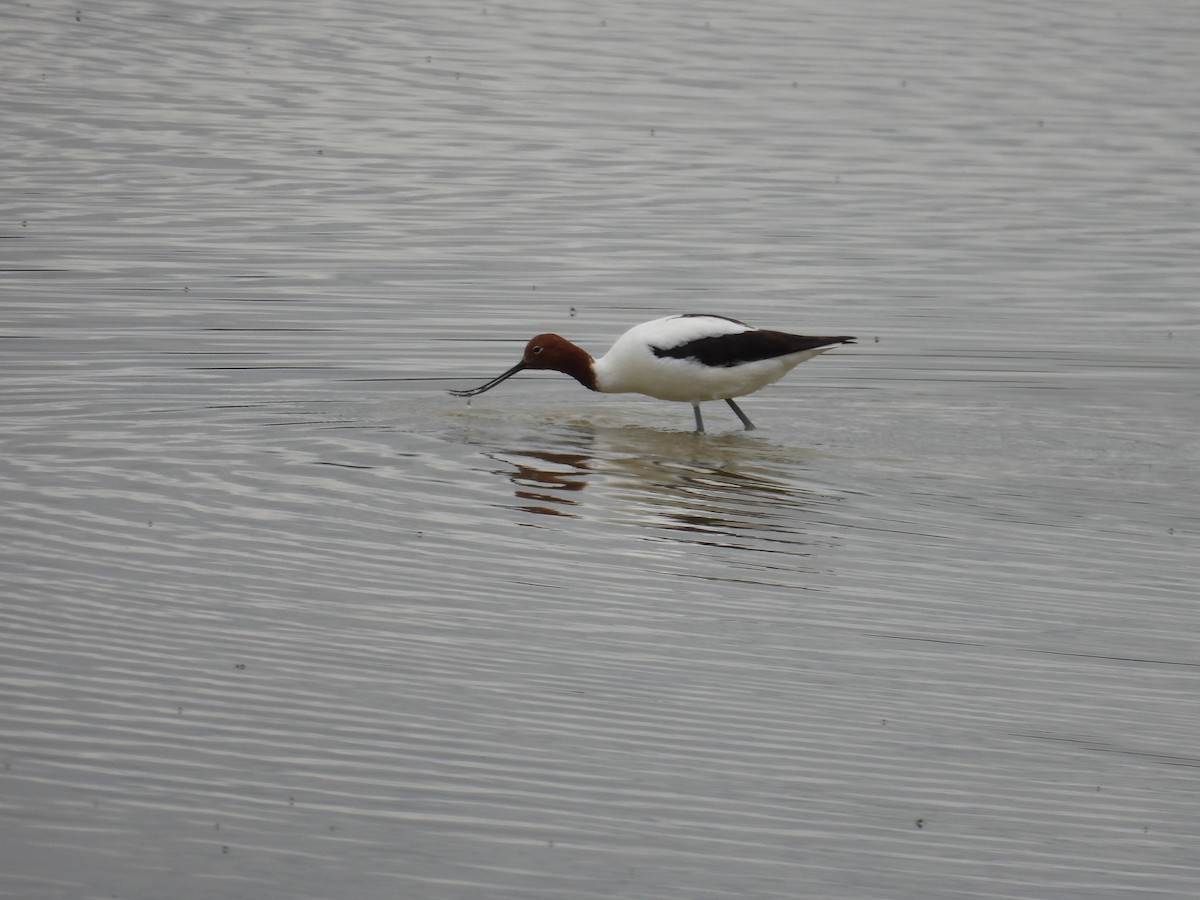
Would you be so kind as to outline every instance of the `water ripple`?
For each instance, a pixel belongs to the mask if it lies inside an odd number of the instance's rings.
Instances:
[[[24,897],[597,897],[1192,896],[1197,878],[1196,469],[1196,335],[1194,14],[1181,8],[1125,8],[1119,23],[1092,7],[804,9],[770,0],[729,8],[345,4],[272,10],[118,1],[96,8],[6,11],[9,217],[0,224],[0,558],[6,581],[0,612],[0,894]],[[689,309],[719,311],[771,326],[861,335],[858,347],[811,364],[747,401],[760,432],[718,417],[697,437],[687,406],[589,394],[563,378],[523,376],[468,407],[443,391],[512,364],[529,335],[555,329],[598,353],[630,323]]]

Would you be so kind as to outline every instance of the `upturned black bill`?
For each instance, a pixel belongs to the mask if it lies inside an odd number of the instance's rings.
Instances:
[[[492,380],[476,388],[462,391],[454,390],[449,391],[450,394],[460,397],[470,397],[475,396],[487,391],[526,368],[524,362],[520,362],[510,369]]]

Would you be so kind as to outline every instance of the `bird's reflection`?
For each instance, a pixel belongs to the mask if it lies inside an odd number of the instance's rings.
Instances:
[[[662,532],[673,532],[677,539],[727,546],[738,543],[739,536],[753,531],[758,545],[774,533],[794,548],[798,512],[802,507],[831,502],[831,492],[805,486],[797,471],[821,454],[777,445],[743,433],[704,435],[627,425],[608,427],[577,422],[553,435],[557,449],[517,449],[492,455],[514,486],[519,509],[538,515],[561,517],[602,516]]]
[[[534,513],[553,516],[575,516],[570,509],[578,504],[569,494],[583,490],[591,464],[591,457],[585,454],[530,451],[523,454],[517,453],[512,454],[513,465],[517,468],[509,476],[516,487],[515,494],[524,509]]]

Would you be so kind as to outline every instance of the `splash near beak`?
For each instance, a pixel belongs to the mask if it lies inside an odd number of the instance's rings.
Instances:
[[[454,396],[469,398],[483,393],[493,388],[509,378],[527,368],[523,360],[507,371],[497,377],[478,387],[473,389],[460,391],[454,390],[448,392]]]

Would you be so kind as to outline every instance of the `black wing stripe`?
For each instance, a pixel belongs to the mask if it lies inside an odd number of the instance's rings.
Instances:
[[[706,366],[719,367],[731,367],[842,343],[854,341],[852,337],[805,336],[767,330],[752,330],[745,332],[700,338],[667,348],[651,346],[652,352],[659,358],[693,359]]]

